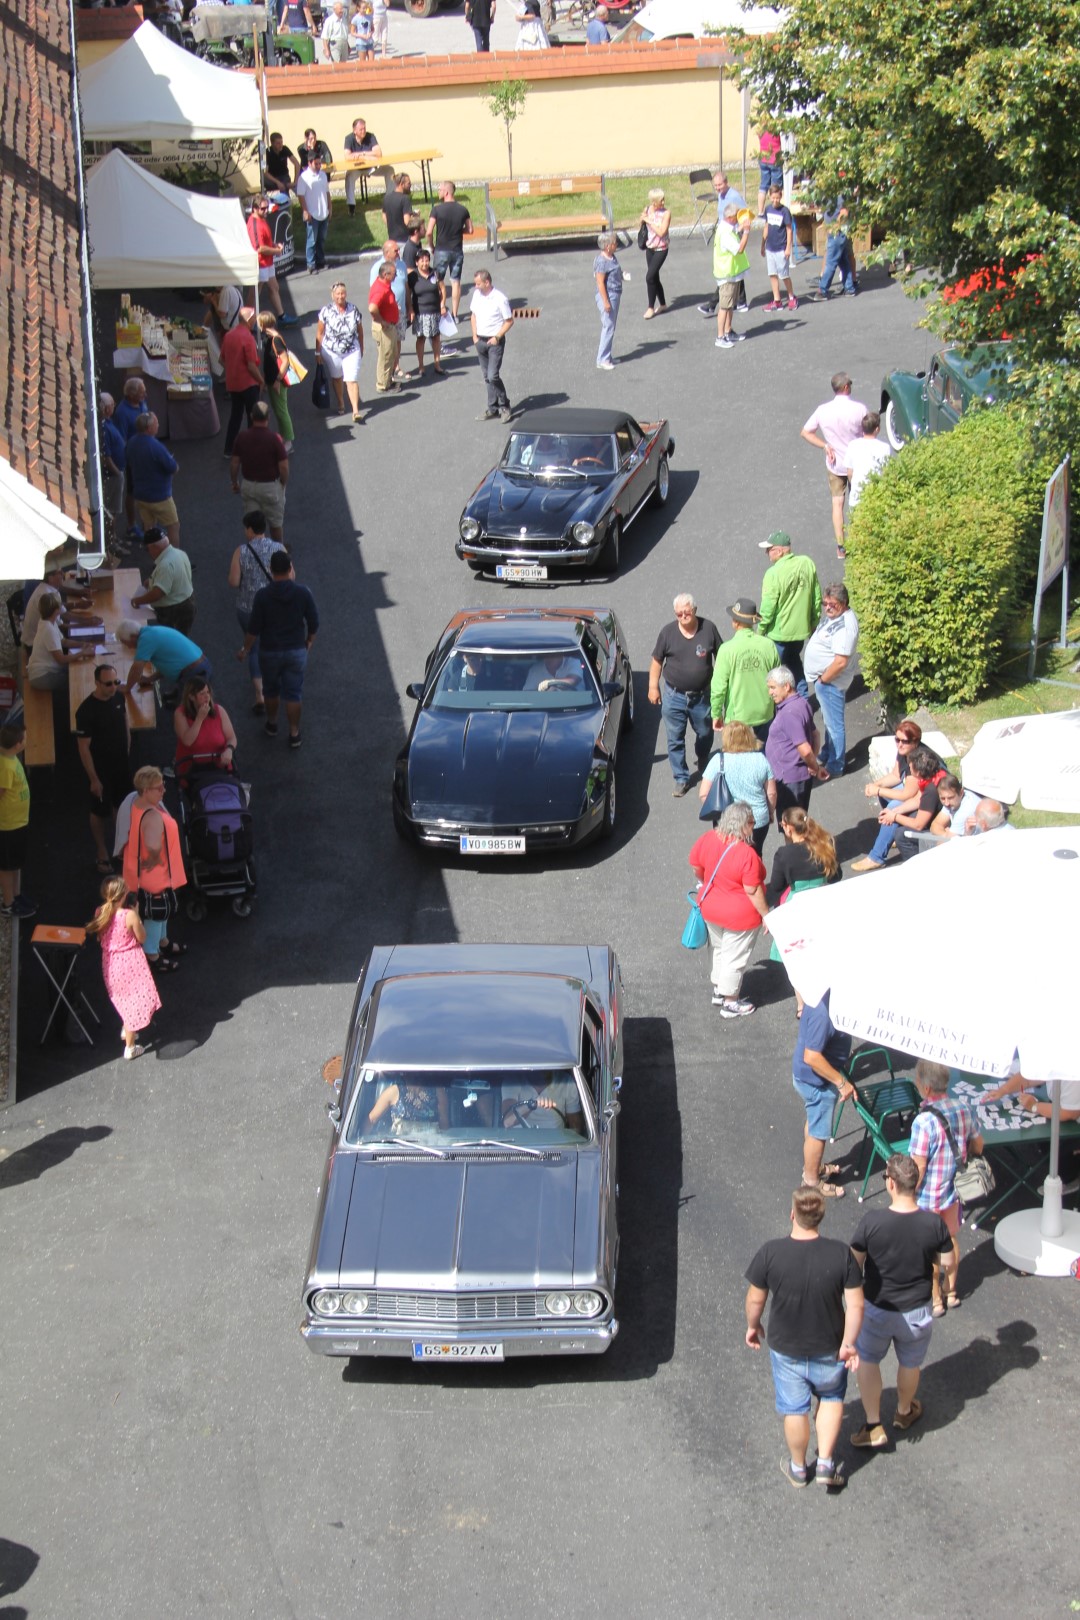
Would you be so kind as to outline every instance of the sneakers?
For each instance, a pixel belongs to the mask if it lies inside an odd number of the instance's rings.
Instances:
[[[795,1488],[804,1488],[808,1482],[808,1473],[805,1466],[798,1468],[789,1457],[784,1459],[781,1463],[781,1472],[791,1485]]]
[[[124,1061],[132,1061],[144,1055],[148,1049],[146,1045],[136,1044],[130,1047],[125,1045],[123,1056]]]
[[[714,993],[712,1000],[712,1005],[718,1008],[722,1018],[729,1019],[739,1018],[750,1015],[755,1011],[755,1005],[748,1000],[724,997]]]
[[[841,1490],[846,1484],[846,1477],[842,1464],[837,1462],[833,1459],[823,1459],[819,1457],[815,1465],[814,1478],[815,1483],[834,1490]]]
[[[676,782],[672,790],[672,797],[682,797],[689,791],[691,784],[690,779],[680,782]]]
[[[299,324],[298,317],[294,315],[284,313],[277,318],[279,326],[293,326]]]
[[[506,424],[512,420],[512,409],[507,405],[498,412],[499,419]]]
[[[278,724],[275,720],[274,722],[268,720],[264,726],[264,731],[267,736],[272,738],[278,736]]]
[[[477,421],[486,421],[496,419],[499,415],[499,411],[492,409],[487,409],[476,418]]]
[[[747,302],[742,302],[735,305],[736,312],[745,313],[749,311],[749,306]]]
[[[878,1422],[872,1425],[866,1423],[856,1432],[851,1435],[851,1445],[857,1448],[865,1448],[880,1449],[888,1446],[888,1437],[882,1423]]]
[[[734,343],[745,341],[745,334],[732,330],[731,330],[728,335],[731,342]]]
[[[813,291],[808,295],[809,301],[816,303],[827,303],[830,299],[828,294],[818,289]]]
[[[913,1398],[911,1408],[907,1413],[896,1412],[893,1421],[893,1427],[898,1430],[905,1431],[914,1425],[923,1416],[923,1407],[917,1398]]]
[[[715,316],[717,311],[718,306],[705,303],[697,305],[698,312],[705,318],[711,318]]]
[[[730,349],[735,346],[730,336],[725,336],[719,338],[714,341],[714,347],[721,349]]]
[[[24,919],[34,916],[38,909],[37,905],[31,901],[25,896],[20,894],[16,896],[10,906],[0,904],[0,915],[9,916]]]
[[[798,307],[798,299],[794,296],[790,296],[787,301],[787,307],[789,311],[795,311]]]
[[[610,361],[597,363],[597,369],[602,369],[606,371],[611,371],[615,369],[614,363]]]
[[[297,750],[301,748],[302,744],[302,736],[299,732],[294,734],[290,734],[288,741],[288,745],[291,750]]]
[[[766,303],[762,307],[765,312],[774,312],[779,311],[782,307],[782,303],[778,300],[773,299]]]

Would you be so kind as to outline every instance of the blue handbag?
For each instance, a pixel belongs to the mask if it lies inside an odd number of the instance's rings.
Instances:
[[[700,909],[701,902],[712,886],[723,860],[733,846],[730,842],[723,851],[707,883],[700,888],[688,892],[687,899],[690,905],[690,911],[681,938],[681,943],[686,949],[695,950],[705,945],[708,939],[708,928]]]

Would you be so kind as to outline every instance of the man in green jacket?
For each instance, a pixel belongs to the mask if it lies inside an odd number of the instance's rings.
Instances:
[[[802,665],[802,647],[819,623],[822,611],[822,592],[816,568],[809,556],[793,555],[791,536],[783,531],[776,531],[758,545],[768,553],[770,564],[763,577],[760,612],[760,631],[775,643],[780,663],[789,668],[795,676],[798,694],[807,698],[808,688]]]
[[[776,647],[768,637],[757,633],[756,628],[760,619],[756,604],[750,599],[737,599],[728,610],[732,624],[732,637],[719,648],[715,661],[711,687],[711,708],[714,730],[720,730],[725,722],[741,722],[750,726],[761,741],[765,740],[774,712],[774,703],[768,691],[766,678],[769,671],[780,663]]]

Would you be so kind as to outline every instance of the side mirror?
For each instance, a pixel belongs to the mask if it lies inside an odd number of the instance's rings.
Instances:
[[[416,701],[421,701],[424,695],[424,682],[413,682],[406,686],[405,691],[408,696]]]
[[[604,682],[602,688],[602,694],[606,702],[609,702],[623,693],[625,689],[623,683],[619,681]]]
[[[335,1127],[339,1125],[341,1121],[341,1109],[339,1101],[336,1099],[328,1105],[327,1112],[329,1120]]]

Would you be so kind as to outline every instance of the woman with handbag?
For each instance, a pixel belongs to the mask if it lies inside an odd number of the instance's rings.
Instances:
[[[331,301],[320,310],[316,333],[316,353],[333,388],[339,412],[344,412],[344,388],[348,390],[354,424],[361,422],[359,379],[364,350],[363,326],[360,312],[348,299],[345,284],[339,280],[331,289]]]
[[[944,1065],[921,1060],[916,1064],[915,1085],[923,1100],[912,1124],[908,1151],[920,1172],[917,1199],[919,1208],[939,1212],[952,1237],[952,1261],[945,1269],[945,1299],[942,1295],[942,1274],[935,1269],[932,1285],[932,1315],[939,1317],[962,1304],[957,1290],[959,1258],[958,1234],[961,1208],[954,1185],[957,1171],[973,1155],[982,1155],[984,1143],[969,1107],[948,1093],[950,1071]]]
[[[163,775],[156,767],[146,766],[136,772],[134,778],[135,796],[131,804],[127,839],[123,852],[123,876],[128,892],[138,895],[138,912],[145,930],[143,947],[151,967],[158,973],[174,971],[178,965],[177,958],[186,953],[186,947],[172,942],[167,937],[168,922],[177,910],[175,890],[186,883],[178,828],[175,819],[163,806],[165,787]]]
[[[655,188],[648,192],[648,203],[640,217],[639,245],[644,247],[646,254],[646,281],[647,307],[643,318],[650,319],[667,311],[666,297],[660,278],[660,272],[669,252],[671,214],[665,203],[665,195],[663,189]],[[641,241],[641,229],[646,235]]]
[[[123,877],[114,876],[105,880],[101,887],[102,904],[86,927],[86,935],[97,935],[101,946],[104,984],[110,1001],[121,1018],[125,1060],[137,1060],[148,1048],[138,1042],[138,1034],[148,1026],[161,1003],[144,950],[145,929],[136,909],[126,905],[128,890]]]
[[[292,455],[294,447],[294,431],[288,400],[289,351],[284,339],[277,329],[275,316],[270,310],[259,313],[258,322],[262,336],[262,365],[270,403],[287,454]]]
[[[723,776],[728,791],[727,802],[744,801],[751,807],[754,820],[753,847],[760,857],[776,809],[777,791],[772,769],[763,752],[763,745],[751,727],[741,722],[728,722],[721,730],[721,750],[713,753],[705,767],[699,786],[699,798],[704,806],[716,803],[717,795],[713,785]],[[707,812],[703,807],[700,817],[706,820]],[[725,806],[718,805],[717,817]]]
[[[740,997],[741,983],[768,908],[765,896],[765,867],[753,847],[753,814],[748,804],[739,800],[723,811],[718,828],[702,834],[687,858],[701,885],[696,898],[712,945],[712,1003],[724,1018],[737,1018],[754,1013],[754,1003]]]

